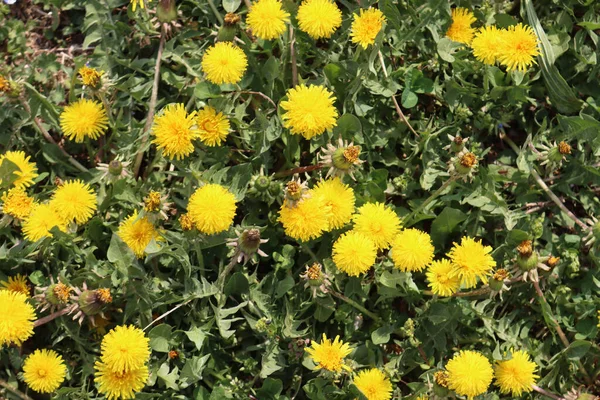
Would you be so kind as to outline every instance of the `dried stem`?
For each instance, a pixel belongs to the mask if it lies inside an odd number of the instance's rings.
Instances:
[[[557,400],[564,400],[564,398],[545,390],[536,385],[532,385],[533,390],[547,397]]]
[[[381,318],[361,305],[355,301],[336,291],[330,289],[329,293],[330,293],[335,297],[337,297],[366,315],[376,322],[381,322]]]
[[[45,324],[53,320],[70,312],[72,310],[68,307],[67,307],[53,313],[45,317],[38,319],[34,322],[34,328]]]
[[[150,102],[149,105],[148,112],[142,134],[142,140],[133,167],[133,175],[138,176],[140,168],[144,155],[144,148],[149,138],[149,131],[152,125],[154,117],[158,93],[158,88],[160,80],[160,68],[162,60],[162,55],[167,37],[165,26],[162,25],[159,45],[154,72],[154,78]]]
[[[277,106],[275,102],[269,97],[263,93],[262,92],[252,91],[241,91],[238,93],[243,94],[250,94],[257,95],[263,98],[273,105],[274,108],[277,109]]]
[[[411,220],[422,210],[430,203],[442,193],[448,186],[458,179],[459,175],[452,175],[442,184],[443,185],[439,188],[414,210],[403,219],[403,225],[408,227]]]
[[[538,185],[562,211],[566,214],[578,225],[585,231],[587,231],[591,228],[574,215],[564,204],[559,197],[555,195],[542,179],[535,169],[531,167],[530,170],[531,174],[535,180]],[[506,142],[518,155],[520,155],[520,151],[516,144],[507,136],[505,132],[500,132],[500,138]]]
[[[49,133],[43,126],[40,119],[32,115],[31,109],[29,105],[25,100],[26,99],[21,99],[21,103],[25,110],[31,117],[34,124],[38,130],[48,142],[57,146],[61,152],[68,160],[72,165],[82,172],[87,172],[88,170],[81,164],[76,160],[63,148],[57,144],[57,143]]]
[[[6,381],[2,379],[0,379],[0,386],[4,387],[4,388],[17,396],[22,399],[27,400],[33,400],[32,398],[12,386]]]
[[[273,175],[275,179],[293,175],[302,173],[309,172],[323,168],[323,164],[319,163],[318,164],[307,166],[302,167],[298,167],[291,169],[279,172]]]
[[[290,54],[291,56],[292,79],[292,86],[295,87],[298,83],[298,79],[297,58],[295,48],[295,39],[294,30],[292,24],[290,24],[289,27]]]
[[[392,96],[392,100],[394,104],[396,111],[399,116],[407,126],[412,133],[419,138],[419,134],[415,131],[402,111],[396,99],[395,94],[393,95]],[[386,69],[384,59],[382,54],[381,51],[378,51],[379,60],[382,67],[383,72],[386,79],[389,77]]]
[[[178,309],[186,305],[193,300],[195,298],[191,298],[186,301],[180,304],[168,311],[162,314],[156,318],[149,324],[147,326],[143,328],[143,331],[145,331],[150,327],[157,322],[161,320]]]

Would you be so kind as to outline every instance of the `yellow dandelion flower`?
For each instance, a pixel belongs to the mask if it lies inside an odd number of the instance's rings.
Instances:
[[[67,225],[64,220],[60,216],[56,209],[53,205],[47,203],[45,204],[36,204],[24,221],[23,226],[23,230],[26,239],[34,242],[46,237],[50,237],[51,235],[50,230],[54,227],[58,227],[59,230],[66,232]]]
[[[450,260],[444,258],[444,259],[433,261],[429,267],[426,273],[427,280],[429,281],[429,286],[434,294],[445,297],[451,296],[460,289],[460,281],[459,277],[452,274],[454,267]]]
[[[328,230],[339,229],[349,222],[350,222],[354,211],[355,197],[353,189],[343,183],[339,177],[319,182],[316,187],[312,190],[313,195],[321,197],[330,211],[328,222],[329,227]]]
[[[360,233],[355,231],[349,231],[338,238],[333,245],[332,256],[333,261],[338,269],[344,272],[350,276],[359,276],[369,270],[376,260],[377,252],[376,246],[371,239]]]
[[[302,84],[288,90],[287,95],[287,100],[280,103],[282,109],[286,111],[282,116],[284,127],[289,128],[292,134],[301,134],[304,138],[308,139],[321,134],[327,130],[331,130],[337,123],[338,112],[334,105],[336,98],[326,87],[314,85],[307,86]]]
[[[118,399],[122,399],[126,400],[135,398],[135,393],[141,391],[145,386],[149,376],[147,366],[144,365],[137,369],[125,372],[121,371],[115,372],[110,369],[107,365],[101,362],[96,362],[95,367],[96,371],[94,380],[96,382],[99,393],[106,395],[108,400]]]
[[[280,209],[279,216],[279,220],[282,224],[286,234],[294,239],[302,241],[306,241],[320,237],[324,232],[328,230],[331,211],[322,196],[314,195],[313,191],[309,191],[308,196],[298,202],[295,206],[291,207],[286,199]]]
[[[385,18],[383,14],[379,9],[371,8],[367,10],[361,9],[359,14],[354,14],[350,34],[352,42],[360,44],[363,49],[365,49],[370,45],[374,44],[376,38],[379,32],[381,31]]]
[[[188,208],[188,214],[191,218],[200,232],[210,235],[219,233],[228,229],[233,222],[236,212],[236,200],[234,195],[226,188],[217,184],[206,184],[195,191],[189,199]]]
[[[30,162],[30,156],[28,156],[22,151],[8,151],[0,157],[0,168],[4,160],[8,160],[16,165],[18,169],[13,173],[17,177],[13,184],[16,187],[28,187],[34,184],[34,179],[38,177],[37,168],[35,163]]]
[[[456,42],[467,44],[469,45],[475,33],[475,29],[470,26],[476,21],[476,19],[473,12],[465,8],[459,8],[454,8],[451,13],[452,18],[452,22],[446,33],[447,37]]]
[[[195,112],[188,114],[183,104],[168,104],[165,108],[162,114],[154,118],[152,133],[156,138],[152,142],[160,149],[162,149],[164,155],[170,159],[174,158],[179,160],[189,155],[195,150],[192,141],[198,137],[198,131],[192,128],[195,124]]]
[[[490,276],[496,264],[490,253],[493,249],[489,246],[483,246],[481,242],[469,237],[462,237],[460,245],[454,243],[452,248],[447,255],[453,264],[452,276],[457,276],[461,280],[461,284],[468,288],[476,287],[478,277],[483,283],[487,284],[489,275]]]
[[[498,361],[494,369],[495,377],[495,384],[500,387],[500,392],[504,394],[511,393],[513,397],[519,397],[524,393],[532,392],[532,385],[534,385],[539,377],[536,373],[537,365],[530,360],[530,356],[525,352],[521,350],[512,353],[511,360]]]
[[[19,345],[33,335],[33,322],[36,317],[33,307],[27,301],[27,296],[21,293],[5,290],[0,290],[0,315],[3,315],[0,319],[0,346],[14,344]]]
[[[218,85],[226,83],[231,84],[237,84],[243,77],[247,67],[247,58],[245,54],[241,49],[230,42],[218,42],[208,49],[205,53],[202,60],[202,68],[205,73],[208,80],[213,83]]]
[[[126,372],[138,369],[145,365],[150,356],[149,340],[141,329],[128,324],[128,326],[118,326],[105,335],[102,341],[101,346],[102,355],[101,360],[112,372]]]
[[[2,76],[0,76],[0,93],[9,91],[10,89],[10,83],[7,79]]]
[[[196,122],[199,134],[198,135],[203,144],[210,146],[216,146],[221,144],[229,134],[230,126],[230,122],[221,112],[217,113],[215,109],[208,106],[198,112],[196,118]]]
[[[7,281],[1,281],[0,284],[5,290],[23,294],[28,297],[30,296],[30,286],[28,285],[26,276],[18,274],[15,276],[11,276],[7,278]]]
[[[297,16],[300,29],[305,32],[314,39],[330,38],[334,31],[341,26],[342,18],[342,14],[336,3],[330,0],[304,0],[298,9]]]
[[[78,72],[81,77],[81,80],[84,85],[94,88],[100,83],[101,78],[103,74],[103,71],[98,71],[97,69],[89,67],[85,65],[79,69]]]
[[[134,253],[139,258],[144,257],[146,247],[149,245],[152,240],[160,241],[161,237],[153,224],[149,221],[147,217],[138,217],[138,212],[134,210],[134,213],[122,222],[119,227],[117,234],[123,241]]]
[[[390,244],[399,232],[401,227],[401,222],[398,216],[393,210],[382,203],[366,203],[358,209],[357,213],[353,218],[354,226],[354,230],[364,235],[372,240],[378,249],[383,249],[388,248]]]
[[[368,400],[391,400],[393,388],[390,381],[383,372],[375,368],[371,368],[373,369],[360,371],[354,379],[354,384]]]
[[[497,60],[499,54],[498,51],[500,46],[502,31],[494,26],[486,26],[479,29],[472,40],[471,45],[475,58],[481,62],[488,65],[494,65]]]
[[[534,57],[540,55],[539,45],[539,41],[535,33],[530,26],[520,23],[515,26],[511,26],[504,32],[500,35],[500,43],[498,51],[498,59],[501,65],[506,66],[508,71],[516,69],[522,71],[526,71],[531,65],[536,64]]]
[[[465,396],[470,400],[477,396],[486,392],[493,378],[493,370],[491,365],[487,358],[480,353],[475,351],[467,350],[455,354],[453,358],[448,363],[446,367],[447,372],[448,388],[460,395]]]
[[[312,341],[311,346],[306,349],[312,360],[317,365],[316,369],[324,369],[330,371],[339,372],[343,369],[350,370],[347,366],[344,365],[344,358],[349,355],[352,351],[348,344],[345,343],[340,340],[339,336],[336,336],[333,342],[323,334],[321,343],[317,343],[316,341]]]
[[[61,384],[64,380],[66,375],[66,368],[62,356],[52,350],[43,349],[41,350],[38,349],[28,356],[23,365],[23,374],[24,380],[30,388],[39,393],[51,393],[58,389]]]
[[[65,135],[69,140],[73,140],[77,143],[81,143],[87,138],[96,139],[104,134],[108,126],[108,118],[105,110],[100,103],[86,99],[80,99],[80,100],[65,107],[60,116],[60,125]]]
[[[97,201],[95,192],[91,189],[89,185],[79,180],[66,181],[54,191],[50,204],[57,210],[59,215],[66,223],[75,221],[79,224],[83,224],[91,218],[97,207]]]
[[[426,232],[411,228],[402,230],[392,242],[392,252],[391,257],[394,263],[395,267],[405,272],[423,271],[432,261],[435,249],[432,243],[431,238]]]
[[[23,187],[15,187],[10,189],[2,195],[2,212],[18,219],[24,219],[29,215],[35,204],[35,200],[31,197],[29,197]]]
[[[286,28],[285,23],[289,21],[290,14],[283,9],[281,1],[277,0],[259,0],[253,3],[246,20],[253,34],[262,39],[267,40],[275,39],[283,34]]]

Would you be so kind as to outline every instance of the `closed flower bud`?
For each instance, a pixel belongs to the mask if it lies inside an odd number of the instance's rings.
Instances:
[[[93,316],[101,313],[105,305],[112,302],[112,297],[109,289],[103,288],[104,289],[88,290],[84,290],[79,296],[78,302],[80,310],[87,316]]]
[[[159,0],[157,8],[157,18],[159,22],[167,24],[173,22],[171,21],[176,21],[177,17],[177,10],[175,0]]]
[[[498,269],[494,274],[490,280],[489,283],[490,288],[494,291],[498,292],[502,290],[504,285],[505,280],[510,276],[509,272],[505,269]]]
[[[517,257],[517,263],[519,267],[522,271],[529,271],[537,267],[538,263],[538,258],[537,253],[533,252],[531,255],[527,257],[520,254]]]
[[[64,305],[69,301],[72,290],[70,287],[61,282],[56,283],[58,284],[53,284],[48,287],[46,291],[46,299],[50,304],[55,305]]]

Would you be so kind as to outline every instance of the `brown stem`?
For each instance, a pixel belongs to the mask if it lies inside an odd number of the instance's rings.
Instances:
[[[298,79],[297,58],[295,48],[295,41],[294,30],[292,24],[290,24],[289,27],[290,52],[291,56],[292,78],[292,86],[295,87],[298,83]]]
[[[34,322],[34,328],[38,327],[47,323],[55,319],[68,313],[70,310],[69,308],[65,308],[61,310],[60,310],[49,315],[45,317],[38,319]]]
[[[6,381],[2,379],[0,379],[0,385],[9,391],[22,399],[27,400],[33,400],[32,398],[12,386]]]
[[[161,30],[160,40],[157,55],[154,72],[154,78],[150,102],[149,105],[148,112],[142,134],[142,139],[138,153],[137,153],[133,169],[133,175],[137,177],[139,173],[144,154],[144,148],[148,141],[149,137],[149,131],[152,125],[154,117],[158,93],[158,88],[160,80],[160,69],[162,60],[162,56],[167,36],[165,26],[163,23]]]
[[[68,160],[72,165],[82,172],[87,172],[88,170],[81,164],[70,155],[65,149],[58,145],[54,139],[44,127],[39,117],[33,117],[31,109],[29,105],[25,100],[26,99],[21,98],[21,103],[24,108],[31,118],[38,130],[48,142],[57,146],[61,152]]]
[[[243,94],[250,94],[257,95],[263,98],[273,105],[274,108],[277,109],[277,106],[275,102],[269,97],[263,93],[262,92],[252,91],[241,91],[238,93]]]
[[[420,344],[419,346],[418,344],[417,348],[419,353],[421,357],[427,365],[431,366],[425,352]]]
[[[402,120],[407,126],[409,129],[415,136],[419,137],[419,134],[415,131],[402,111],[395,97],[395,95],[392,95],[392,100],[394,104],[397,113]],[[378,51],[379,60],[382,67],[382,70],[386,79],[389,78],[381,51]]]
[[[533,390],[547,397],[557,400],[563,400],[563,398],[553,393],[547,391],[543,389],[536,385],[532,385]]]
[[[324,164],[318,163],[317,164],[308,166],[300,167],[295,168],[279,172],[275,174],[274,173],[274,178],[280,178],[292,175],[297,174],[314,171],[322,168]]]

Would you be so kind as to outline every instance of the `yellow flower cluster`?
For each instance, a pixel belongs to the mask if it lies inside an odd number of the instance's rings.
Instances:
[[[515,70],[525,71],[536,62],[534,58],[540,54],[538,38],[532,28],[521,23],[511,26],[506,29],[499,29],[494,26],[486,26],[476,29],[471,26],[477,20],[472,12],[464,8],[454,8],[452,12],[452,22],[446,33],[447,37],[454,41],[466,44],[470,46],[476,59],[488,65],[493,65],[497,62],[506,67],[508,71]]]
[[[107,396],[108,400],[117,399],[133,399],[137,393],[145,386],[149,374],[147,365],[150,355],[149,340],[141,329],[131,326],[118,326],[105,335],[102,341],[100,360],[95,363],[96,374],[95,379],[99,392]]]

